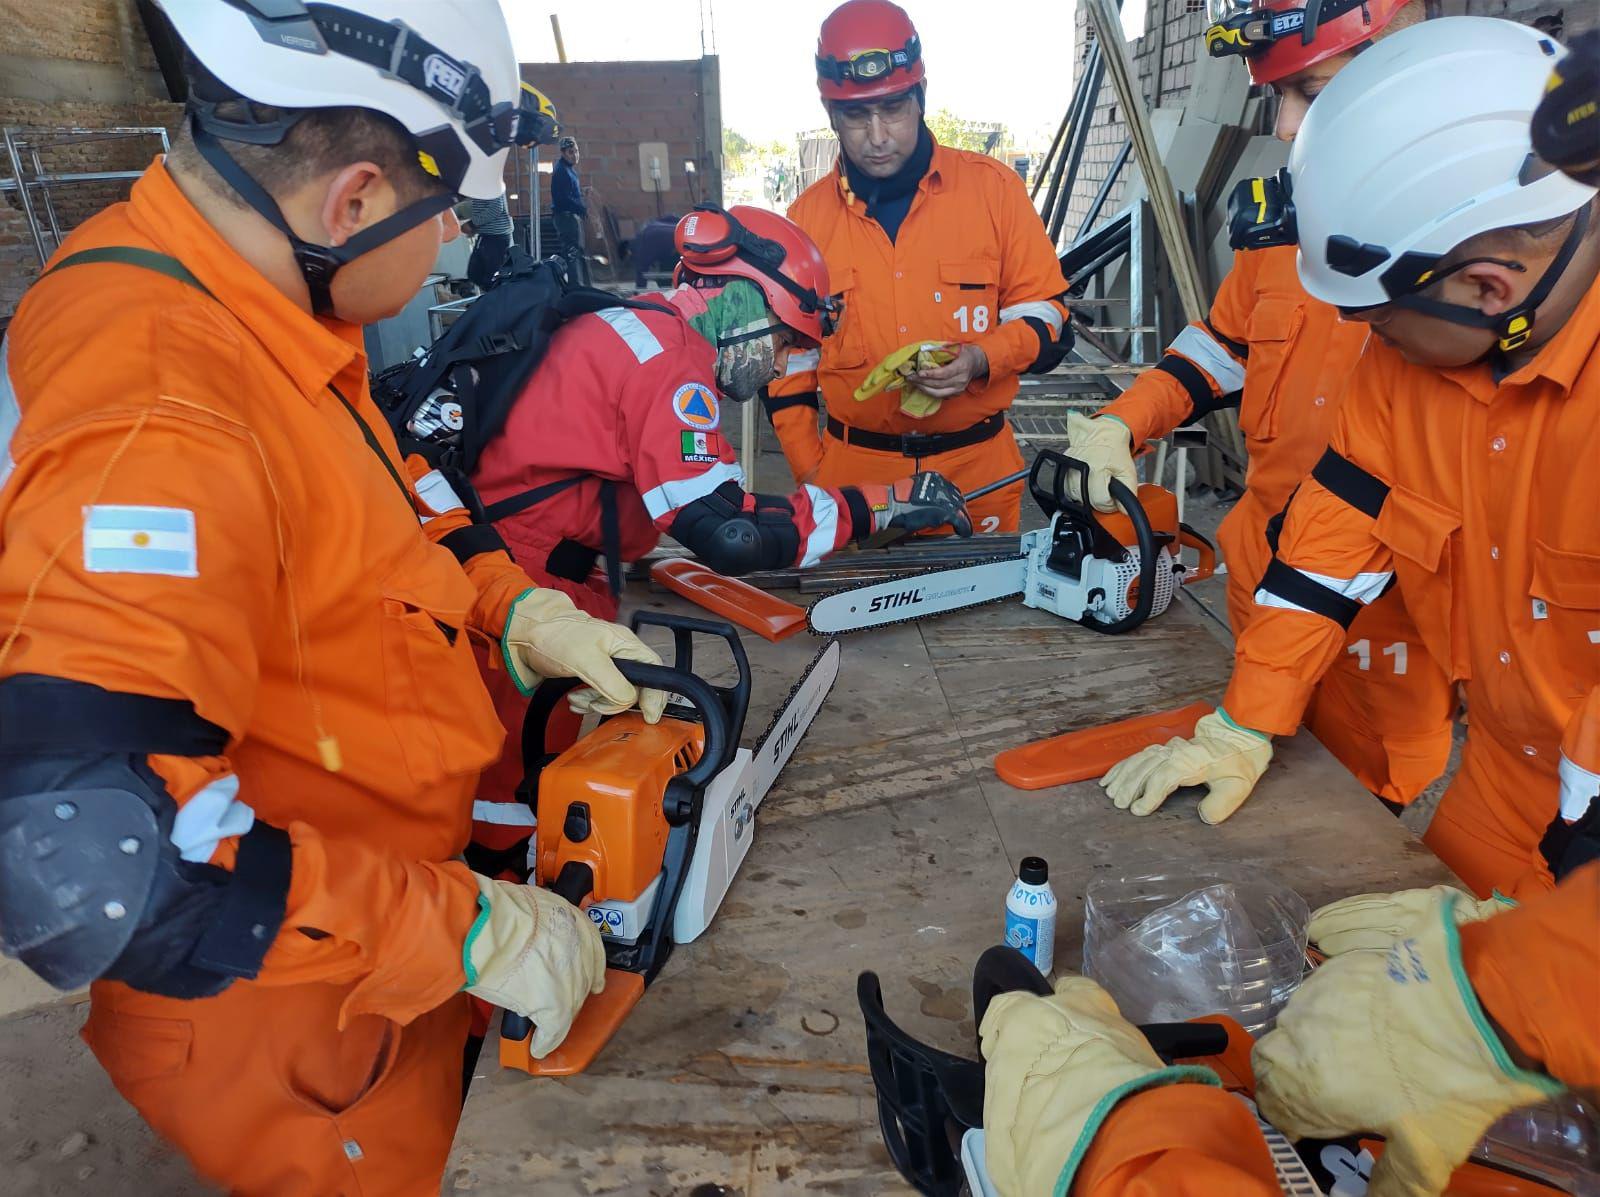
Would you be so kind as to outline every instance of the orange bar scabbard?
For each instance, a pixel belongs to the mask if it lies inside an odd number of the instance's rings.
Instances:
[[[1193,704],[1063,734],[1002,752],[995,758],[995,770],[1000,779],[1017,788],[1031,790],[1080,781],[1103,775],[1110,767],[1142,748],[1178,737],[1190,737],[1199,719],[1213,709],[1209,703]]]
[[[500,1065],[541,1076],[569,1076],[583,1071],[602,1050],[643,995],[645,984],[643,977],[635,973],[607,968],[605,986],[601,993],[588,997],[561,1045],[542,1059],[534,1059],[528,1052],[532,1037],[520,1041],[501,1038],[499,1047]]]
[[[719,574],[697,561],[686,558],[674,558],[656,562],[651,568],[651,579],[699,606],[775,642],[799,631],[805,626],[805,612],[803,608],[787,602],[742,581]]]

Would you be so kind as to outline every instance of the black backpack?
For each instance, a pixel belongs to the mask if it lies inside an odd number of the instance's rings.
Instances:
[[[403,451],[420,453],[445,472],[470,477],[484,448],[503,428],[511,407],[544,357],[555,330],[576,316],[614,307],[668,309],[656,304],[569,282],[561,258],[536,260],[515,245],[487,288],[425,353],[378,373],[372,380],[374,397],[384,410]]]
[[[585,471],[500,500],[486,508],[469,482],[485,446],[503,429],[511,408],[544,357],[555,330],[573,317],[615,307],[672,311],[662,305],[570,283],[561,258],[536,260],[515,244],[489,286],[423,354],[374,375],[371,393],[386,416],[404,454],[419,453],[445,475],[477,521],[493,522],[527,509],[581,482]],[[620,584],[614,492],[607,482],[601,492],[607,563],[614,591]]]

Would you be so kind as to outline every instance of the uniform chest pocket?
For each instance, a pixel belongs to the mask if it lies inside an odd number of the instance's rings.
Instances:
[[[1268,440],[1278,436],[1280,395],[1293,351],[1305,317],[1303,302],[1292,296],[1266,295],[1259,299],[1250,316],[1247,327],[1249,353],[1239,417],[1242,430],[1253,439]]]
[[[937,307],[943,314],[942,335],[955,340],[969,340],[987,333],[998,325],[998,291],[999,263],[993,259],[942,260],[939,264],[939,278],[934,297]]]
[[[1579,697],[1600,682],[1600,555],[1558,549],[1536,538],[1533,548],[1530,590],[1530,611],[1539,660],[1558,670],[1567,695]]]
[[[826,369],[843,370],[856,370],[866,365],[867,352],[864,325],[864,313],[860,310],[859,281],[857,270],[847,267],[836,270],[830,268],[831,284],[843,307],[835,332],[823,341],[821,352],[821,366]]]
[[[1393,552],[1393,568],[1408,608],[1430,653],[1440,662],[1450,662],[1452,677],[1469,677],[1466,597],[1457,593],[1452,581],[1454,541],[1461,522],[1459,514],[1449,507],[1399,486],[1393,486],[1375,522],[1374,535]]]
[[[474,593],[470,582],[446,552],[419,539],[417,549],[385,579],[382,587],[381,650],[387,715],[408,775],[420,786],[480,770],[495,760],[504,737],[469,644],[466,623]]]

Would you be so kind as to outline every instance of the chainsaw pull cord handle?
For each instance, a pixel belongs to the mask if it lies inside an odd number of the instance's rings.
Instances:
[[[1127,616],[1113,622],[1101,622],[1086,614],[1079,623],[1096,631],[1107,634],[1118,634],[1132,630],[1147,620],[1153,605],[1159,546],[1149,519],[1135,493],[1117,478],[1110,478],[1109,493],[1127,515],[1135,530],[1140,557],[1139,590],[1133,609]]]

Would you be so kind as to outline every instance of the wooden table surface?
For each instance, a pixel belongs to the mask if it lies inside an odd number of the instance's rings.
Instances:
[[[588,1072],[568,1079],[535,1078],[498,1068],[493,1039],[484,1049],[443,1189],[486,1197],[534,1193],[767,1197],[784,1194],[906,1194],[880,1139],[854,983],[863,968],[879,973],[889,1013],[913,1034],[948,1050],[975,1055],[969,979],[977,956],[1002,938],[1004,896],[1023,855],[1046,856],[1058,899],[1057,968],[1078,964],[1084,888],[1097,876],[1231,864],[1271,871],[1314,906],[1345,894],[1449,881],[1450,873],[1306,733],[1279,745],[1270,769],[1242,811],[1218,828],[1199,823],[1193,797],[1180,794],[1145,820],[1117,811],[1093,782],[1028,793],[1010,788],[992,773],[996,752],[1044,736],[1221,694],[1232,653],[1196,604],[1185,600],[1132,635],[1107,638],[1013,602],[845,638],[838,685],[759,813],[754,845],[714,924],[697,942],[680,949]],[[819,645],[804,633],[776,645],[749,634],[744,641],[757,679],[745,740],[750,744]],[[688,604],[636,588],[636,602],[689,613]]]

